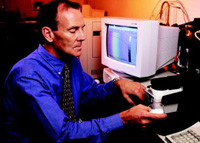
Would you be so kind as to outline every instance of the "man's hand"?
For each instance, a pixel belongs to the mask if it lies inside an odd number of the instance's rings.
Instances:
[[[116,80],[118,81],[114,82],[115,85],[119,87],[121,91],[124,98],[130,103],[134,105],[135,105],[134,101],[131,101],[133,100],[129,97],[134,95],[136,96],[142,101],[144,101],[145,97],[145,87],[141,84],[139,82],[135,82],[130,80],[123,79],[119,79],[121,80]]]
[[[120,113],[120,116],[122,120],[123,124],[139,124],[143,127],[145,127],[154,120],[163,119],[167,117],[167,114],[159,114],[151,113],[148,111],[152,110],[148,107],[140,104],[140,105],[135,106],[131,108]]]

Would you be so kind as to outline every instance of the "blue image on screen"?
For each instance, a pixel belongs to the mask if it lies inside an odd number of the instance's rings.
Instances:
[[[108,57],[121,62],[133,65],[136,65],[137,47],[137,29],[136,27],[132,27],[113,25],[108,25],[107,36],[107,49]]]

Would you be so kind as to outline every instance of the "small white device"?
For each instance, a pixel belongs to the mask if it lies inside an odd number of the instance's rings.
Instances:
[[[178,97],[180,96],[179,92],[180,94],[183,90],[183,87],[179,86],[181,87],[173,89],[168,89],[160,90],[154,89],[150,86],[146,88],[146,95],[151,103],[154,104],[161,104],[161,102],[164,106],[164,112],[167,113],[176,112],[178,107]],[[162,84],[161,82],[160,84]]]

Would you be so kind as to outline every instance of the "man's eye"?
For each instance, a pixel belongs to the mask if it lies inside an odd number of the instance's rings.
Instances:
[[[74,29],[69,30],[70,33],[75,33],[77,31]]]

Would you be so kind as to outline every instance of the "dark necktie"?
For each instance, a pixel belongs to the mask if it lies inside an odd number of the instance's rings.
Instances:
[[[63,97],[61,99],[61,107],[66,114],[69,118],[69,120],[74,122],[75,120],[76,122],[75,110],[74,106],[74,102],[71,89],[70,80],[70,69],[68,64],[66,64],[64,65],[63,74],[64,72],[63,79]]]

